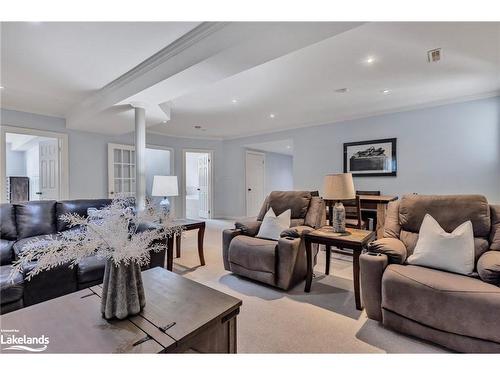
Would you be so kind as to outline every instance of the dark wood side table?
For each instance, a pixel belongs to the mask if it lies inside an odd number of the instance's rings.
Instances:
[[[200,263],[203,267],[205,265],[204,250],[204,235],[205,231],[206,223],[205,221],[201,221],[186,219],[178,219],[174,220],[174,224],[182,226],[184,231],[198,230],[198,236],[197,241]],[[168,243],[168,247],[171,249],[169,252],[171,256],[167,256],[167,269],[171,271],[173,264],[173,239]],[[180,258],[181,254],[181,235],[175,236],[176,248],[176,258]]]
[[[326,265],[325,273],[329,274],[331,251],[328,251],[331,246],[345,248],[353,250],[353,277],[356,308],[362,310],[360,291],[359,262],[359,258],[362,251],[370,241],[375,240],[376,233],[372,231],[348,228],[348,232],[344,234],[334,233],[329,225],[308,233],[304,236],[306,252],[307,266],[307,273],[306,280],[305,291],[310,293],[313,275],[313,265],[312,244],[315,243],[325,245],[327,249],[326,254]]]

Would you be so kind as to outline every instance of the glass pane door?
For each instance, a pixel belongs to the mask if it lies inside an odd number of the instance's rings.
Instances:
[[[119,197],[135,197],[135,152],[133,146],[112,144],[108,144],[108,174],[109,196],[110,198]]]

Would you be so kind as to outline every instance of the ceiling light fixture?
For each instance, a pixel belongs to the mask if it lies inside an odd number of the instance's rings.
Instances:
[[[350,90],[347,88],[338,88],[340,89],[336,89],[335,92],[340,93],[346,93]]]
[[[202,129],[202,126],[198,125],[195,125],[194,128],[200,130],[198,129]]]
[[[4,89],[4,86],[0,86],[0,89]]]
[[[376,59],[372,56],[370,56],[366,58],[365,61],[368,64],[372,64],[374,63]]]
[[[268,116],[271,118],[275,118],[275,114],[272,113]]]
[[[391,91],[389,89],[385,89],[381,91],[383,94],[390,94]]]
[[[291,149],[291,146],[289,145],[286,146],[287,149]]]
[[[167,123],[167,120],[163,120],[162,123]]]
[[[233,99],[230,101],[234,104],[236,104],[238,102],[237,99]]]

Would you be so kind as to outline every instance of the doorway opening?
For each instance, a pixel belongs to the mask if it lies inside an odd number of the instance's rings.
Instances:
[[[40,200],[59,200],[67,197],[67,182],[65,178],[64,157],[62,150],[64,135],[53,135],[49,133],[26,129],[18,131],[2,131],[2,155],[5,161],[2,165],[2,201],[13,203]]]
[[[186,218],[195,219],[207,219],[211,218],[213,213],[212,204],[213,201],[212,196],[213,192],[212,183],[212,155],[213,151],[195,150],[183,150],[184,158],[184,202],[185,214]]]

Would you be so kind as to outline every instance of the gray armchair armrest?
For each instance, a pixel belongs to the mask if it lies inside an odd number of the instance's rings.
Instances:
[[[377,240],[370,243],[367,249],[371,252],[379,253],[387,255],[389,263],[403,264],[406,260],[407,256],[407,251],[406,247],[402,241],[398,239],[394,238],[382,238]]]
[[[496,285],[500,287],[500,251],[494,251],[490,250],[481,255],[477,263],[477,270],[482,281]]]
[[[362,296],[368,318],[380,321],[382,321],[382,310],[381,306],[382,300],[382,280],[383,274],[389,262],[387,255],[383,254],[363,253],[360,257],[360,276]]]
[[[303,225],[304,226],[298,226],[283,230],[280,235],[281,238],[287,237],[294,238],[301,238],[306,234],[313,231],[314,230],[312,227]]]
[[[232,240],[235,237],[242,234],[242,231],[239,229],[228,229],[224,230],[222,235],[223,247],[223,257],[224,269],[230,271],[229,256],[229,247]]]
[[[257,235],[259,230],[262,223],[261,221],[251,220],[245,220],[243,221],[237,221],[235,224],[235,228],[239,230],[245,235],[249,236],[254,237]]]

